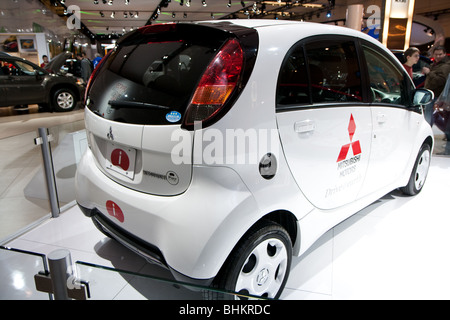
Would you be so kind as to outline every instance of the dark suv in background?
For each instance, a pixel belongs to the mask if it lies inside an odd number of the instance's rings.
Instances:
[[[4,53],[0,53],[0,107],[11,106],[20,106],[32,104],[37,104],[45,110],[54,111],[71,111],[76,107],[77,103],[83,97],[85,86],[82,80],[68,74],[64,75],[59,72],[60,68],[71,55],[68,51],[57,56],[46,66],[46,70],[27,60]]]

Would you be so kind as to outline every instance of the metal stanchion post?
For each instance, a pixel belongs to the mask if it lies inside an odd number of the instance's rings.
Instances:
[[[50,204],[52,215],[53,219],[54,218],[58,217],[60,212],[59,207],[56,185],[50,146],[49,144],[50,140],[48,135],[47,128],[38,128],[39,136],[35,141],[35,144],[41,145],[44,167],[45,174],[46,178]]]
[[[53,294],[55,300],[68,300],[72,299],[81,300],[85,300],[90,297],[89,282],[77,278],[73,268],[71,255],[69,250],[65,249],[60,249],[53,251],[47,256],[48,260],[49,271],[40,272],[34,276],[36,288],[39,291]]]
[[[72,265],[71,256],[69,251],[65,249],[60,249],[52,252],[48,255],[48,259],[50,272],[52,280],[53,293],[56,300],[69,300],[68,292],[67,287],[67,280],[71,275]]]

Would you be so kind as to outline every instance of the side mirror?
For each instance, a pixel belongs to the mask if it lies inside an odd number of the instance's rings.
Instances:
[[[428,104],[430,102],[434,99],[434,93],[431,91],[427,89],[425,89],[419,88],[421,89],[417,89],[414,91],[413,102],[413,106],[424,105]]]

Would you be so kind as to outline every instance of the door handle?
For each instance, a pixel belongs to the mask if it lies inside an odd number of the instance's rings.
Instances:
[[[294,131],[298,133],[303,133],[310,132],[315,130],[315,123],[313,120],[309,120],[309,119],[307,120],[299,121],[294,123]]]

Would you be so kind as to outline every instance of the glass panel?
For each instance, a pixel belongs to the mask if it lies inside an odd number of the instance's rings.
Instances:
[[[2,222],[0,226],[0,244],[5,243],[12,237],[23,232],[35,224],[51,216],[51,212],[42,157],[41,146],[35,145],[34,140],[40,134],[36,131],[0,138],[0,177],[0,218]],[[87,142],[84,127],[84,120],[73,122],[49,128],[49,132],[53,137],[51,145],[53,164],[60,207],[75,200],[75,192],[74,179],[76,171],[76,166],[87,146]]]
[[[37,136],[37,132],[26,133],[0,139],[0,177],[0,217],[1,221],[0,226],[0,241],[24,228],[30,224],[39,220],[49,215],[50,209],[43,170],[41,148],[34,144],[34,140]]]
[[[36,290],[34,279],[34,275],[42,271],[47,270],[45,263],[45,256],[38,253],[29,252],[11,248],[0,247],[0,300],[49,300],[50,297],[48,293],[40,292]]]
[[[84,121],[83,120],[49,128],[49,132],[53,138],[51,145],[53,163],[56,185],[60,207],[75,200],[75,183],[74,179],[78,163],[87,146],[87,139],[86,137]]]
[[[182,116],[199,80],[209,63],[229,34],[207,29],[200,33],[194,25],[192,32],[182,30],[189,27],[174,27],[172,32],[145,31],[136,31],[120,42],[119,46],[104,63],[97,73],[89,91],[88,107],[94,112],[110,120],[134,124],[167,125],[166,114],[171,111],[178,111]],[[208,32],[214,37],[207,36]]]
[[[364,51],[368,67],[370,86],[372,94],[371,99],[375,102],[404,105],[409,105],[406,96],[406,91],[404,87],[404,74],[399,71],[393,64],[382,55],[369,47],[363,46]]]
[[[345,42],[327,41],[325,44],[323,41],[306,44],[306,49],[311,81],[311,89],[313,102],[355,102],[362,101],[361,76],[356,50],[354,43],[349,41]]]
[[[140,273],[136,273],[93,264],[88,262],[76,261],[77,278],[89,282],[89,287],[91,299],[96,300],[197,300],[213,300],[258,299],[265,300],[260,297],[245,296],[240,294],[216,290],[208,287],[198,286],[169,279],[165,279],[148,274],[144,274],[145,268]]]
[[[298,46],[287,56],[282,66],[279,78],[277,92],[277,106],[304,104],[310,103],[309,90],[307,72],[302,46]]]

